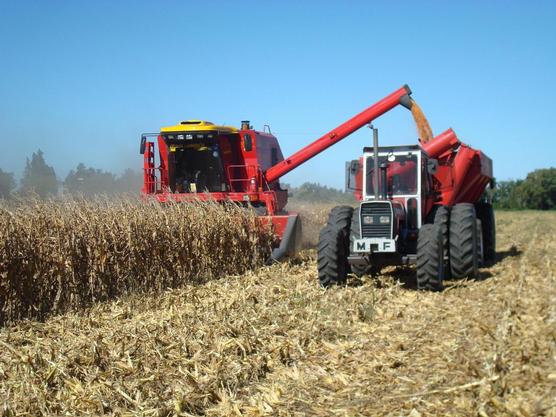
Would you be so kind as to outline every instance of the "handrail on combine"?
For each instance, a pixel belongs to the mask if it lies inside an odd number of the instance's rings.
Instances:
[[[161,182],[162,168],[144,168],[144,172],[145,178],[144,185],[147,189],[149,193],[158,193],[162,191],[162,180]],[[158,170],[161,174],[156,174]]]
[[[257,191],[262,177],[262,171],[260,167],[255,165],[248,164],[246,165],[227,165],[227,173],[231,189],[235,192],[240,192],[249,190],[252,191]],[[233,175],[234,170],[238,170],[238,169],[243,171],[247,175],[240,177],[235,176],[237,175]],[[235,185],[236,183],[242,184],[246,183],[248,185],[240,188],[242,189],[237,189]]]

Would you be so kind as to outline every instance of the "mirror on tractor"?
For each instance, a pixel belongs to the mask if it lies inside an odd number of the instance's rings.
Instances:
[[[356,182],[356,177],[361,168],[359,160],[346,161],[346,179],[345,188],[346,192],[352,192],[361,191],[360,186],[358,189]]]
[[[145,152],[146,144],[146,136],[142,135],[141,137],[140,148],[140,153],[142,156]]]

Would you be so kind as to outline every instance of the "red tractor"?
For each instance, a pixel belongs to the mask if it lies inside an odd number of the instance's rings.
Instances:
[[[385,265],[416,264],[418,289],[441,290],[444,277],[450,274],[453,278],[474,277],[481,263],[493,261],[495,256],[495,226],[493,208],[489,203],[481,200],[485,188],[492,180],[492,161],[485,154],[461,143],[451,128],[428,142],[417,145],[378,147],[378,132],[374,129],[374,146],[364,148],[362,157],[347,164],[347,186],[353,190],[360,201],[358,207],[340,206],[332,209],[327,225],[321,230],[318,247],[318,273],[321,286],[344,283],[349,272],[359,275],[376,273]]]

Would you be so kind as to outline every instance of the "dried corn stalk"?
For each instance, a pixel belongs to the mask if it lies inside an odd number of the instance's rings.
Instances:
[[[254,214],[231,204],[225,205],[200,202],[162,205],[122,199],[116,202],[105,200],[70,200],[45,202],[29,201],[0,206],[0,324],[24,318],[42,319],[50,313],[58,313],[128,293],[159,291],[193,282],[200,282],[226,274],[238,274],[263,263],[268,256],[273,238],[272,231],[262,226]]]

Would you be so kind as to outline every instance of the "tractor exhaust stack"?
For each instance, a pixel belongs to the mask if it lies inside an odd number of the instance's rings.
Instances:
[[[378,147],[379,149],[378,140],[378,130],[371,125],[370,127],[373,131],[373,148],[374,170],[374,190],[375,200],[379,200],[379,182],[378,159]]]

